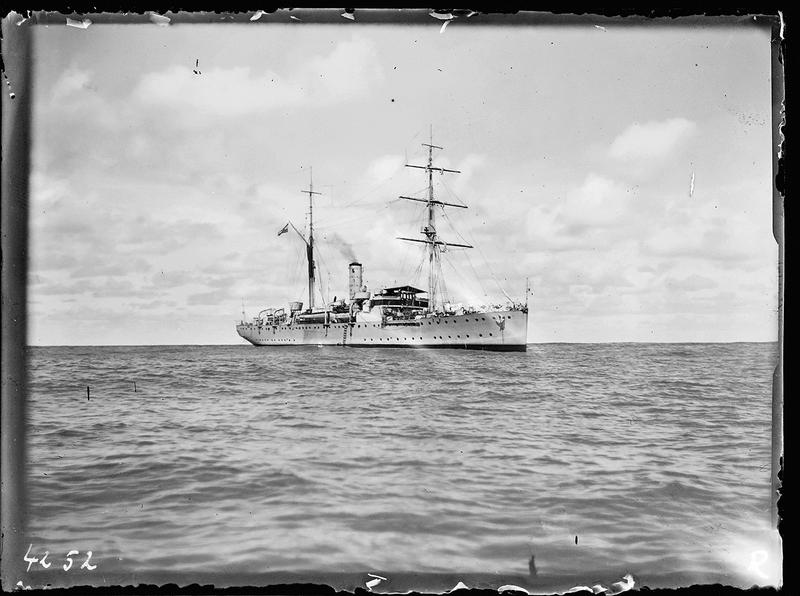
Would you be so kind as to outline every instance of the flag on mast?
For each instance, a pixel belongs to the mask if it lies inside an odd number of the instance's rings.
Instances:
[[[278,233],[277,235],[279,236],[283,234],[288,232],[288,228],[289,224],[287,223]]]

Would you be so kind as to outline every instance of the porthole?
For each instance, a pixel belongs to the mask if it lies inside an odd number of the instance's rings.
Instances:
[[[479,333],[479,337],[482,337],[482,333]]]
[[[457,335],[457,338],[460,338],[460,335]]]
[[[482,320],[484,321],[487,319],[484,317],[482,317]]]
[[[466,336],[466,338],[469,338],[470,337],[468,333]]]
[[[494,335],[490,332],[489,335],[490,336]]]
[[[512,317],[510,315],[506,318],[511,319]]]

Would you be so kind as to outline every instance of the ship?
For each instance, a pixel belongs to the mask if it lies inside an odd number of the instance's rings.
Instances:
[[[433,151],[444,149],[434,144],[431,136],[431,143],[421,143],[427,150],[427,165],[404,164],[408,167],[426,170],[428,186],[425,198],[399,195],[400,199],[426,203],[427,223],[420,231],[421,238],[398,237],[397,240],[424,244],[427,267],[427,290],[408,285],[396,285],[371,292],[363,283],[363,264],[354,261],[348,264],[348,296],[323,305],[315,303],[316,266],[314,253],[313,199],[319,192],[314,191],[312,173],[306,193],[309,199],[308,231],[305,235],[290,222],[278,232],[279,236],[292,228],[305,244],[308,276],[308,301],[306,309],[301,301],[290,301],[287,308],[266,308],[247,321],[244,312],[236,328],[239,335],[254,346],[291,346],[304,345],[389,348],[438,348],[504,351],[527,351],[528,287],[527,282],[524,302],[509,300],[505,305],[483,306],[466,306],[446,301],[441,280],[441,254],[453,247],[471,249],[473,245],[443,241],[437,232],[436,209],[448,207],[463,208],[468,206],[439,200],[434,194],[433,174],[460,173],[460,171],[434,166]]]

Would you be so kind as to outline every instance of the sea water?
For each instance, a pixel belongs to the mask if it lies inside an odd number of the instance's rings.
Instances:
[[[620,579],[628,571],[641,586],[721,582],[734,585],[773,584],[780,578],[780,550],[771,521],[771,407],[777,344],[532,344],[525,353],[376,348],[211,346],[29,347],[27,542],[31,558],[48,550],[52,568],[33,563],[34,580],[53,585],[191,582],[246,586],[281,578],[324,582],[351,589],[371,573],[382,577],[374,591],[391,587],[392,576],[405,577],[405,586],[419,588],[464,577],[474,585],[525,584],[530,589]],[[74,566],[66,570],[66,554],[74,550]]]

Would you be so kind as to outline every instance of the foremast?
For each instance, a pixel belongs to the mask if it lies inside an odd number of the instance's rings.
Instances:
[[[427,225],[419,232],[425,236],[425,240],[401,237],[397,237],[401,240],[427,244],[428,278],[428,312],[435,312],[438,295],[439,278],[441,274],[441,254],[447,246],[467,248],[473,248],[471,245],[440,241],[436,228],[435,207],[445,208],[444,206],[467,208],[467,206],[437,200],[434,196],[433,181],[433,172],[437,170],[440,174],[449,173],[461,173],[460,171],[433,166],[433,149],[443,150],[443,148],[432,144],[432,132],[431,135],[431,142],[421,144],[429,149],[427,165],[404,164],[408,167],[427,170],[428,180],[427,199],[400,195],[398,198],[427,203]]]
[[[308,308],[313,311],[314,303],[315,273],[314,250],[313,225],[313,196],[323,194],[313,190],[313,171],[310,167],[309,176],[310,176],[309,185],[309,189],[300,191],[309,195],[309,227],[308,238],[306,241],[308,269]]]

